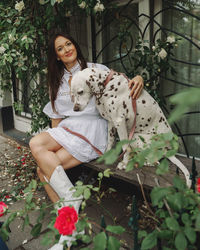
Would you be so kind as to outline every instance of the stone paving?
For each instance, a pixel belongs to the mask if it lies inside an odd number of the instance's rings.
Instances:
[[[34,160],[29,157],[30,152],[27,146],[20,145],[14,140],[3,135],[0,135],[0,187],[1,199],[8,205],[10,210],[17,211],[24,207],[24,201],[25,197],[17,201],[13,201],[12,197],[13,197],[15,193],[8,193],[13,191],[13,187],[17,187],[18,183],[25,182],[27,177],[30,179],[35,177],[34,169],[35,165]],[[106,223],[108,224],[112,221],[105,213],[103,207],[110,211],[112,215],[116,220],[117,224],[124,226],[127,230],[123,235],[124,246],[120,249],[133,249],[133,237],[132,232],[128,224],[129,219],[131,214],[130,209],[127,208],[131,200],[130,194],[124,194],[124,192],[117,192],[105,197],[102,202],[102,207],[89,201],[84,212],[86,212],[92,219],[98,223],[100,223],[101,215],[104,214]],[[39,237],[33,237],[30,233],[31,229],[31,225],[33,225],[38,217],[40,211],[34,211],[30,213],[30,226],[25,227],[24,231],[22,231],[22,226],[23,220],[17,217],[10,225],[11,232],[8,240],[6,243],[9,249],[10,250],[45,250],[49,248],[49,246],[45,246],[40,243],[47,228],[47,226],[50,221],[50,212],[42,224],[42,230]],[[46,194],[42,188],[37,193],[37,198],[41,201],[39,202],[45,201],[50,204],[50,202]],[[80,169],[84,170],[80,167],[75,167],[70,174],[72,179],[77,180],[77,175],[80,175]],[[0,218],[0,222],[5,221],[8,215],[5,215]],[[17,168],[22,167],[21,172],[15,170],[15,164]],[[85,173],[81,173],[82,178],[84,178]],[[93,230],[98,232],[98,227]],[[89,249],[93,249],[91,245]],[[18,179],[15,178],[17,174]],[[26,178],[24,177],[26,173]]]

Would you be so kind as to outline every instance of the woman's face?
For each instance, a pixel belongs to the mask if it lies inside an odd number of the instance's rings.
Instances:
[[[62,61],[63,62],[65,66],[68,70],[76,64],[77,60],[77,51],[73,43],[68,39],[62,36],[58,36],[55,41],[55,49],[57,57],[57,59]]]

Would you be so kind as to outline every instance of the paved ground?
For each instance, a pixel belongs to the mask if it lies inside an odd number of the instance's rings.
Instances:
[[[35,163],[31,156],[29,149],[25,146],[20,144],[4,135],[0,135],[0,188],[1,200],[8,204],[10,210],[17,211],[24,207],[24,203],[23,192],[21,191],[22,187],[27,185],[26,181],[35,178]],[[125,227],[127,231],[123,235],[124,247],[120,249],[133,249],[133,237],[132,232],[128,224],[129,219],[131,215],[130,208],[127,208],[131,201],[131,197],[134,192],[134,187],[130,186],[126,186],[126,184],[115,180],[109,180],[103,184],[105,189],[110,185],[115,188],[119,188],[117,193],[114,193],[105,197],[102,204],[104,208],[110,211],[112,215],[116,220],[117,223]],[[22,231],[22,225],[24,221],[22,218],[18,218],[11,223],[10,227],[11,231],[9,239],[6,243],[9,249],[10,250],[47,250],[49,247],[41,245],[41,242],[47,229],[47,226],[50,221],[50,214],[49,212],[42,223],[42,231],[39,237],[33,237],[30,232],[38,217],[39,213],[37,210],[30,213],[30,226],[25,227],[24,231]],[[104,214],[106,223],[108,224],[112,221],[105,213],[101,206],[95,204],[90,201],[87,205],[85,212],[95,221],[99,223],[101,219],[101,215]],[[77,181],[77,178],[82,179],[86,178],[88,174],[88,170],[81,166],[73,169],[69,174],[72,181]],[[44,202],[51,204],[43,189],[41,188],[36,195],[40,205]],[[16,194],[22,192],[21,200],[15,201],[14,198]],[[0,221],[5,221],[7,215],[0,217]],[[95,182],[95,177],[89,181]],[[96,228],[94,230],[98,231],[100,229]]]

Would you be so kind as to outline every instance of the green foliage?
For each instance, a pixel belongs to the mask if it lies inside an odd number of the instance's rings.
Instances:
[[[189,109],[190,107],[199,102],[200,90],[199,88],[191,88],[190,90],[184,91],[181,92],[177,94],[170,98],[170,100],[172,103],[177,105],[175,109],[171,114],[169,120],[170,123],[172,123],[176,120],[180,119],[184,113],[186,113]]]
[[[159,102],[160,100],[158,94],[159,76],[166,74],[169,70],[173,76],[176,72],[174,68],[171,64],[170,60],[173,56],[173,51],[179,40],[172,36],[168,36],[165,40],[158,39],[152,47],[149,45],[149,41],[144,41],[139,38],[137,43],[136,43],[135,47],[131,53],[131,67],[128,71],[131,78],[136,75],[140,75],[143,76],[145,89]],[[126,37],[130,34],[127,34],[127,29],[123,29],[121,33],[120,33],[124,42],[124,46],[126,46]],[[122,34],[124,30],[124,36]]]
[[[196,249],[198,235],[200,235],[200,230],[197,222],[200,215],[199,209],[200,203],[200,197],[191,190],[187,188],[184,181],[177,176],[173,179],[173,186],[164,188],[158,187],[153,188],[151,195],[152,204],[156,209],[155,215],[159,222],[156,229],[151,233],[154,241],[160,240],[164,240],[164,246],[173,249]],[[150,249],[154,246],[147,248],[147,244],[151,234],[146,234],[148,235],[144,235],[144,240],[142,241],[142,245],[141,249]]]

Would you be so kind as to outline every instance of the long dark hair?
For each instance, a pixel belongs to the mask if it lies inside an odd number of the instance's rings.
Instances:
[[[88,67],[85,59],[84,58],[80,48],[76,41],[69,35],[61,32],[58,33],[54,34],[50,40],[48,48],[48,83],[50,94],[50,98],[53,109],[55,112],[55,105],[54,103],[56,99],[58,90],[64,73],[64,65],[62,61],[58,60],[57,61],[57,57],[55,49],[55,42],[56,38],[60,36],[64,37],[72,42],[76,49],[77,53],[77,60],[80,64],[82,70]]]

